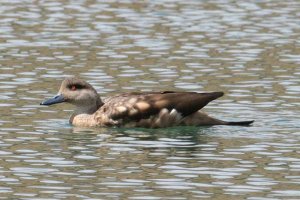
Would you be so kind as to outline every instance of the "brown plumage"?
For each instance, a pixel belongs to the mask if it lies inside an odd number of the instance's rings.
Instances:
[[[155,128],[184,125],[194,126],[207,125],[249,125],[254,121],[232,122],[227,122],[210,117],[199,110],[205,106],[211,101],[224,95],[223,92],[200,93],[192,92],[175,92],[171,91],[159,92],[131,93],[126,93],[106,98],[102,101],[100,97],[92,86],[86,82],[74,77],[64,79],[61,85],[58,95],[51,99],[42,102],[41,105],[49,105],[57,103],[66,102],[76,105],[76,109],[69,122],[76,126],[104,126],[108,127],[112,126],[141,127]]]

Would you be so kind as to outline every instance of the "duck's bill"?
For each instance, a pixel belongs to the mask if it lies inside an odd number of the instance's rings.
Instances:
[[[60,95],[57,95],[52,98],[46,100],[40,103],[40,105],[50,105],[64,102],[65,100],[63,96],[64,95],[58,94]]]

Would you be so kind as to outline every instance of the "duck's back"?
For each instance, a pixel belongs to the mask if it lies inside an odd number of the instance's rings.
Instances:
[[[112,126],[149,127],[164,127],[178,125],[181,119],[196,112],[213,100],[223,95],[223,92],[202,93],[190,92],[180,92],[167,91],[163,92],[133,93],[126,93],[106,98],[104,101],[104,105],[95,113],[95,118],[99,123],[99,125]]]

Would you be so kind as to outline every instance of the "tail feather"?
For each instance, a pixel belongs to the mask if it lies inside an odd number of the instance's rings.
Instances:
[[[246,126],[250,125],[255,121],[253,120],[249,121],[245,121],[233,122],[227,122],[226,125],[230,125],[241,126]]]

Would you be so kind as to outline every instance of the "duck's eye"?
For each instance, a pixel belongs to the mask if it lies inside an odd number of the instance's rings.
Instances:
[[[68,86],[70,90],[75,91],[81,89],[82,89],[85,87],[79,84],[72,84],[74,85],[70,85]]]
[[[75,91],[77,89],[75,85],[73,85],[69,88],[73,91]]]

